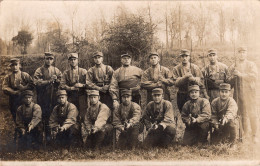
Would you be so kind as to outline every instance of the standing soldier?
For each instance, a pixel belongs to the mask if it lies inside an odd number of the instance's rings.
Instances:
[[[210,62],[210,64],[206,66],[203,70],[203,74],[205,79],[205,84],[208,91],[209,96],[211,101],[216,98],[219,97],[219,85],[222,83],[226,82],[226,78],[228,70],[228,67],[224,64],[220,62],[218,62],[218,59],[217,50],[213,49],[211,49],[208,51],[208,55],[207,55]]]
[[[70,67],[71,68],[65,71],[64,72],[61,81],[61,89],[63,89],[67,91],[68,93],[68,101],[76,105],[79,111],[79,118],[82,119],[84,118],[84,115],[87,108],[87,96],[85,91],[86,89],[86,82],[88,75],[87,70],[82,68],[78,67],[78,53],[70,53],[68,56],[68,60]]]
[[[23,99],[22,98],[23,103],[22,105],[18,107],[16,115],[16,128],[20,136],[19,137],[18,144],[20,147],[24,146],[28,146],[24,148],[30,148],[33,142],[37,144],[38,146],[42,143],[43,137],[43,127],[41,122],[42,118],[42,111],[40,106],[32,101],[33,99],[33,92],[30,90],[26,90],[24,91],[23,91],[21,95],[22,95]]]
[[[67,94],[65,90],[59,90],[57,93],[58,101],[58,105],[55,106],[51,114],[49,123],[50,125],[52,140],[55,141],[55,145],[59,145],[63,148],[64,148],[61,153],[66,154],[68,149],[71,145],[76,145],[79,138],[79,125],[77,121],[78,111],[75,105],[67,101]]]
[[[10,60],[10,65],[9,65],[11,69],[11,73],[5,76],[4,81],[3,79],[3,84],[2,88],[3,92],[9,96],[9,105],[10,109],[14,122],[16,121],[16,112],[19,105],[20,107],[21,103],[21,94],[20,96],[21,91],[29,89],[33,89],[33,81],[30,75],[27,73],[20,70],[21,65],[20,64],[20,60],[16,58],[14,58]]]
[[[138,142],[138,138],[139,130],[140,125],[139,122],[141,118],[141,107],[137,104],[131,101],[132,99],[132,91],[126,89],[121,91],[121,98],[122,102],[119,106],[119,108],[115,110],[113,118],[113,124],[117,130],[121,132],[119,137],[119,141],[118,144],[120,148],[123,148],[128,145],[131,149],[136,147]]]
[[[158,53],[154,52],[152,52],[151,54],[150,52],[149,58],[151,66],[146,70],[145,71],[142,78],[141,83],[142,88],[146,89],[147,91],[147,102],[148,104],[151,100],[152,102],[152,90],[155,88],[162,88],[164,91],[164,99],[170,101],[170,93],[168,87],[174,85],[173,75],[172,74],[169,69],[159,64],[160,59]]]
[[[199,85],[201,88],[202,94],[206,97],[204,98],[209,98],[203,84],[203,76],[201,71],[197,65],[193,64],[190,63],[190,53],[188,50],[184,49],[182,49],[180,54],[181,58],[181,64],[177,65],[173,70],[174,79],[175,78],[177,79],[174,86],[178,87],[177,98],[177,104],[180,111],[181,113],[182,109],[182,108],[185,103],[185,102],[189,100],[188,86],[191,85]]]
[[[153,101],[149,102],[147,106],[143,117],[146,128],[148,130],[148,134],[145,140],[144,141],[144,146],[147,147],[153,146],[157,146],[157,145],[165,147],[172,143],[176,133],[176,124],[174,120],[174,115],[173,108],[171,102],[163,99],[163,89],[159,88],[156,88],[152,90]]]
[[[113,106],[114,108],[118,106],[119,104],[120,97],[119,95],[121,90],[124,89],[131,89],[132,91],[132,101],[140,105],[141,101],[140,88],[140,82],[142,75],[142,71],[140,68],[133,66],[131,66],[131,55],[130,55],[126,53],[121,55],[121,59],[122,67],[121,67],[114,72],[112,77],[110,86],[109,90],[113,100]]]
[[[237,116],[237,112],[238,108],[236,103],[234,99],[230,96],[230,92],[231,88],[230,84],[224,83],[223,83],[219,85],[219,97],[213,100],[211,104],[212,112],[212,114],[211,121],[215,130],[214,131],[212,135],[212,142],[218,143],[221,140],[228,138],[228,141],[233,144],[235,143],[236,135],[236,125],[235,120]]]
[[[210,104],[208,100],[203,98],[200,98],[200,89],[198,85],[190,85],[188,91],[189,89],[189,94],[191,99],[185,103],[183,107],[181,112],[183,121],[185,123],[186,127],[183,139],[183,144],[186,145],[192,145],[198,143],[198,142],[205,143],[207,142],[207,138],[209,129],[209,123],[211,115],[211,111]]]
[[[88,87],[90,87],[95,90],[98,90],[100,95],[100,102],[106,104],[111,110],[113,106],[113,101],[111,96],[109,92],[109,87],[114,70],[113,70],[111,66],[105,65],[103,63],[103,53],[101,52],[97,52],[95,53],[94,53],[93,57],[95,64],[95,66],[91,67],[88,71],[88,76],[89,76],[87,81]]]
[[[249,136],[248,130],[249,124],[247,123],[250,123],[252,132],[252,137],[254,142],[258,142],[258,140],[256,136],[258,129],[257,109],[256,98],[256,94],[257,90],[256,88],[258,73],[257,67],[254,62],[252,62],[247,60],[247,49],[244,47],[240,47],[238,50],[238,58],[235,63],[230,68],[229,73],[229,77],[228,79],[232,87],[234,87],[234,98],[236,101],[238,105],[238,115],[241,115],[242,120],[242,124],[245,137]],[[249,117],[249,120],[246,119]]]
[[[81,131],[82,131],[82,135],[83,143],[87,143],[88,148],[95,148],[96,150],[100,149],[101,145],[104,141],[106,138],[106,140],[112,137],[108,134],[110,134],[112,130],[112,125],[108,123],[109,117],[111,116],[111,112],[109,108],[104,104],[99,101],[100,100],[99,91],[95,90],[89,90],[89,94],[88,92],[89,97],[90,105],[85,115],[84,120]]]
[[[49,123],[49,119],[51,112],[53,108],[56,104],[57,99],[56,98],[56,93],[58,89],[60,82],[62,74],[60,70],[54,66],[52,66],[54,63],[54,56],[53,54],[49,52],[45,52],[44,61],[44,65],[40,67],[35,71],[34,76],[34,84],[36,85],[37,97],[37,102],[40,106],[42,110],[42,112],[43,122],[46,134],[47,141],[51,140],[50,139]]]

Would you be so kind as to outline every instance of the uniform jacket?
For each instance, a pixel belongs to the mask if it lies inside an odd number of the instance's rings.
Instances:
[[[128,122],[132,124],[133,125],[139,122],[141,118],[141,113],[142,115],[141,107],[136,103],[132,102],[127,106],[126,106],[121,103],[118,108],[114,110],[113,123],[113,124],[116,128],[120,128],[123,127],[124,122]]]
[[[24,129],[26,130],[28,126],[28,124],[30,124],[34,127],[33,128],[38,125],[39,121],[40,123],[42,119],[42,111],[40,106],[39,105],[32,102],[29,106],[24,105],[24,104],[18,107],[16,114],[16,127],[20,129]]]
[[[129,85],[133,82],[137,82],[136,86],[130,88],[134,88],[133,91],[138,91],[140,88],[140,83],[143,72],[140,68],[133,66],[124,67],[122,66],[114,72],[112,77],[110,86],[109,91],[112,97],[112,99],[117,100],[119,100],[119,88],[125,88],[119,86],[120,82],[130,80]]]
[[[60,126],[65,128],[66,129],[70,128],[72,125],[76,124],[77,121],[78,111],[75,105],[69,102],[67,102],[63,105],[65,106],[57,105],[55,106],[52,113],[51,114],[49,122],[50,128],[54,128]]]
[[[171,102],[166,100],[162,100],[160,104],[158,105],[154,103],[154,101],[149,102],[147,106],[143,117],[145,122],[146,127],[149,128],[151,127],[151,123],[155,123],[167,126],[171,126],[171,127],[175,128],[176,125],[175,122],[173,108]]]
[[[182,113],[181,111],[183,121],[184,123],[188,123],[190,119],[189,115],[190,113],[192,117],[196,118],[198,123],[206,122],[210,120],[211,116],[211,109],[209,101],[207,99],[201,98],[200,97],[196,100],[190,100],[185,103],[182,109]]]
[[[43,65],[43,66],[37,69],[34,74],[34,84],[37,86],[39,86],[39,83],[37,83],[41,80],[50,80],[53,75],[56,75],[57,77],[57,78],[56,82],[60,83],[62,75],[61,71],[57,68],[53,66],[51,66],[48,68]]]
[[[230,97],[223,103],[222,103],[220,98],[218,97],[212,101],[211,106],[212,112],[211,121],[216,124],[220,121],[219,120],[224,118],[225,117],[229,120],[233,120],[235,119],[237,115],[237,111],[238,109],[237,105],[235,101],[232,97]]]
[[[101,129],[107,122],[111,114],[111,112],[109,108],[104,104],[100,102],[99,102],[94,106],[90,105],[90,107],[88,108],[84,118],[84,124],[87,131],[91,131],[91,129],[93,126],[99,129]]]

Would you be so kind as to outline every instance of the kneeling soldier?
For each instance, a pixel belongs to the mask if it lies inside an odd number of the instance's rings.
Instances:
[[[77,123],[78,111],[75,105],[67,101],[67,94],[65,90],[59,90],[57,93],[58,101],[58,105],[55,106],[51,114],[49,124],[51,129],[51,133],[52,139],[55,143],[56,144],[61,146],[65,148],[65,150],[71,146],[69,145],[74,145],[77,143],[77,139],[79,135],[79,124]]]
[[[214,129],[214,131],[212,135],[212,140],[215,144],[216,143],[228,137],[228,141],[233,144],[235,142],[236,136],[236,130],[235,119],[237,115],[237,111],[238,109],[237,105],[235,101],[231,96],[230,98],[230,92],[231,88],[230,84],[225,83],[221,83],[219,89],[220,97],[217,98],[213,100],[211,105],[212,111],[212,115],[211,119]]]
[[[146,128],[148,130],[148,134],[145,140],[144,141],[144,147],[155,146],[159,145],[165,147],[172,143],[176,133],[176,124],[175,124],[173,108],[171,102],[168,101],[163,99],[163,89],[159,88],[154,88],[152,92],[153,101],[149,102],[145,111],[145,113],[143,117]]]
[[[132,91],[126,89],[121,91],[121,98],[122,102],[116,110],[115,108],[113,119],[113,124],[117,130],[121,132],[119,137],[119,141],[118,144],[120,148],[124,148],[125,146],[129,146],[131,149],[136,147],[136,146],[138,142],[138,137],[140,124],[139,123],[141,116],[141,108],[138,104],[131,101],[132,99]]]
[[[84,118],[84,122],[81,129],[82,135],[83,143],[87,145],[88,148],[91,148],[100,149],[101,145],[105,140],[103,139],[108,139],[112,137],[108,135],[113,133],[112,132],[112,125],[107,123],[110,117],[111,113],[109,108],[104,104],[99,101],[100,100],[99,91],[95,90],[89,90],[88,92],[90,104],[89,108],[87,110]],[[108,136],[110,137],[105,137]]]
[[[200,89],[198,85],[193,85],[188,87],[190,97],[191,99],[185,103],[182,109],[182,117],[183,121],[186,125],[186,127],[183,140],[183,144],[186,145],[191,145],[199,143],[197,142],[205,143],[207,142],[207,138],[209,129],[209,122],[211,115],[211,111],[210,104],[208,100],[204,98],[200,98],[200,92],[199,94]]]
[[[42,120],[42,111],[40,106],[39,105],[32,102],[33,92],[29,90],[25,90],[21,94],[23,98],[23,103],[22,105],[18,107],[16,114],[16,128],[20,136],[19,135],[18,145],[30,147],[32,143],[36,143],[36,146],[41,144],[42,142],[43,128],[41,120]]]

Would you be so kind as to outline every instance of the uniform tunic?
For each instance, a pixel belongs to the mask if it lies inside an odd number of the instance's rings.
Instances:
[[[227,75],[228,71],[228,67],[224,64],[220,62],[218,62],[214,65],[208,65],[203,69],[202,70],[203,74],[205,78],[205,85],[207,85],[208,95],[209,93],[210,101],[211,101],[216,98],[219,97],[219,85],[222,83],[226,82]]]
[[[173,68],[173,74],[174,78],[176,78],[175,86],[178,87],[177,98],[177,104],[180,111],[182,111],[182,108],[185,103],[185,102],[189,100],[188,87],[189,85],[193,85],[196,84],[200,86],[201,91],[205,91],[205,89],[203,81],[203,76],[201,71],[197,65],[193,64],[191,64],[191,70],[190,68],[190,64],[186,65],[188,66],[186,67],[181,64],[180,64]],[[184,77],[186,73],[190,73],[195,77],[197,81],[195,82],[191,82],[186,78]]]
[[[148,68],[144,73],[141,80],[141,87],[147,90],[147,102],[148,104],[151,100],[152,102],[152,90],[155,88],[163,88],[164,94],[164,99],[170,101],[170,92],[168,88],[170,86],[174,85],[174,81],[173,76],[169,69],[165,67],[158,64],[158,65]],[[166,79],[166,83],[162,83],[160,80],[161,77],[165,79]]]
[[[61,81],[61,89],[63,89],[67,91],[68,95],[68,101],[76,105],[79,111],[80,118],[83,119],[84,117],[85,112],[87,108],[87,96],[85,91],[87,87],[79,88],[79,91],[73,90],[71,90],[71,86],[72,87],[77,83],[81,83],[85,85],[86,85],[88,74],[87,70],[85,69],[76,67],[75,69],[71,69],[64,71]]]
[[[106,86],[110,87],[110,84],[114,71],[111,66],[110,66],[102,64],[100,65],[96,65],[92,67],[88,70],[88,75],[87,84],[91,89],[98,90],[103,87]],[[108,90],[106,93],[100,91],[100,101],[105,104],[111,109],[112,109],[113,103],[112,98]]]
[[[256,88],[257,84],[258,72],[257,67],[254,62],[253,62],[246,60],[245,61],[241,63],[242,62],[233,65],[229,68],[228,79],[229,83],[234,87],[234,99],[236,100],[238,107],[238,114],[243,116],[242,117],[242,121],[243,129],[246,134],[248,133],[247,126],[249,126],[248,122],[250,122],[253,135],[255,135],[257,131],[258,124],[257,115],[256,93],[257,89]],[[242,77],[235,77],[233,74],[234,69],[238,70],[241,74],[242,72]],[[246,120],[247,116],[248,116],[250,120]]]
[[[12,73],[4,77],[2,89],[5,94],[9,95],[9,105],[12,116],[14,121],[16,120],[16,112],[19,105],[20,107],[21,103],[21,95],[19,94],[12,94],[17,91],[21,92],[20,91],[19,86],[20,84],[26,87],[25,88],[24,90],[32,90],[33,88],[33,81],[31,77],[28,73],[19,71],[20,72],[14,73]]]
[[[131,87],[132,91],[132,101],[136,102],[136,103],[140,104],[141,98],[139,90],[140,90],[140,83],[143,72],[140,68],[133,66],[124,67],[122,66],[114,72],[112,77],[110,86],[109,91],[111,95],[113,100],[117,100],[121,99],[119,97],[120,89],[125,89],[123,88],[130,89]]]

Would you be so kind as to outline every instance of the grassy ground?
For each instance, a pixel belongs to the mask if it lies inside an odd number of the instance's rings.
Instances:
[[[51,161],[55,160],[78,161],[115,161],[122,160],[133,161],[150,160],[154,161],[159,160],[231,160],[259,160],[260,156],[260,144],[252,144],[251,142],[245,143],[238,143],[237,148],[229,148],[228,144],[213,145],[205,146],[198,146],[186,147],[175,144],[164,149],[158,148],[154,148],[149,150],[145,150],[140,148],[131,151],[125,150],[118,150],[112,151],[110,147],[104,148],[100,153],[88,151],[82,148],[78,148],[72,149],[66,157],[61,155],[61,150],[49,147],[45,150],[37,151],[39,150],[32,150],[20,152],[14,152],[14,145],[12,141],[14,129],[14,125],[8,107],[8,97],[0,90],[1,101],[0,102],[0,160],[18,160]],[[29,57],[25,57],[23,71],[25,71],[32,75],[36,68],[42,64],[41,58],[38,56]],[[10,57],[2,56],[1,57],[0,84],[2,84],[3,77],[7,72],[7,62]],[[66,64],[64,64],[65,57],[61,57],[56,60],[58,61],[57,65],[62,71],[66,68]],[[230,57],[225,58],[220,56],[222,62],[226,60],[229,66],[232,62]],[[164,65],[173,68],[168,63],[167,59],[164,59]],[[198,59],[198,63],[202,64],[202,59]],[[176,103],[174,99],[174,107],[176,110]],[[143,101],[142,107],[145,107],[145,101]],[[179,134],[181,135],[181,126],[180,124]],[[173,93],[174,95],[176,90],[172,88]],[[257,99],[260,99],[259,95]]]

